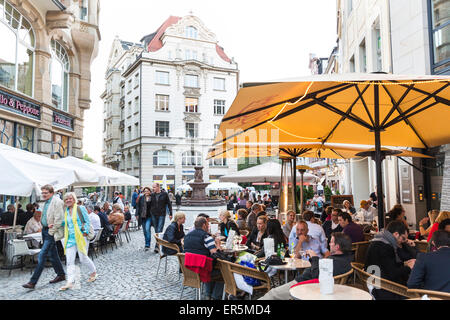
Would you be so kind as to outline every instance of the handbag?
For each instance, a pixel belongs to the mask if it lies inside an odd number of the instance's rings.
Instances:
[[[84,218],[81,212],[81,210],[79,206],[77,206],[77,213],[79,218],[82,223],[82,228],[81,228],[84,234],[85,231],[84,228],[85,222]],[[87,236],[87,239],[90,241],[94,239],[95,237],[95,232],[91,223],[90,226],[89,232]]]
[[[260,262],[258,266],[258,269],[261,271],[265,272],[269,266],[278,265],[284,265],[288,263],[284,261],[281,258],[276,255],[273,255]]]

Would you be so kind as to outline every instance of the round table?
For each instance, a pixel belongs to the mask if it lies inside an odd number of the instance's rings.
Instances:
[[[324,295],[320,293],[320,288],[319,283],[312,283],[310,284],[305,284],[294,287],[289,290],[290,294],[294,299],[301,300],[372,300],[372,296],[367,292],[363,290],[349,286],[334,284],[334,292],[331,294]]]
[[[303,269],[311,267],[311,265],[309,261],[297,258],[294,259],[294,263],[293,264],[290,262],[291,258],[283,260],[287,262],[287,264],[283,265],[271,265],[271,267],[277,270],[285,271],[285,283],[289,282],[288,281],[288,271],[293,270]]]
[[[221,250],[225,253],[227,254],[234,253],[232,254],[237,253],[244,251],[245,251],[249,248],[245,245],[240,245],[236,246],[231,249],[227,249],[224,245],[221,245]]]

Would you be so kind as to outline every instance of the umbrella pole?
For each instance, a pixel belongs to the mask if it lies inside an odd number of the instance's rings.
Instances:
[[[13,231],[15,228],[17,219],[18,209],[19,202],[18,201],[18,197],[17,197],[15,205],[15,211],[13,223]]]
[[[303,176],[304,174],[303,170],[300,170],[301,174],[301,185],[300,187],[301,201],[300,214],[303,215],[304,206],[304,202],[303,187],[304,180]]]
[[[293,183],[294,207],[294,212],[297,213],[297,209],[296,192],[296,159],[295,157],[292,159],[293,163],[292,171],[293,171],[292,175]]]
[[[377,198],[378,202],[377,206],[378,212],[378,230],[384,229],[384,205],[382,179],[382,169],[381,165],[382,161],[381,146],[380,132],[379,121],[379,85],[375,83],[374,88],[374,118],[375,124],[374,128],[375,138],[375,158],[376,170],[377,192]]]

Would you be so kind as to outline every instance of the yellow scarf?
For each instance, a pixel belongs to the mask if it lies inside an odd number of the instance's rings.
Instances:
[[[72,222],[74,226],[76,244],[79,251],[85,255],[87,255],[86,248],[86,243],[83,235],[79,227],[78,226],[77,219],[78,213],[77,208],[77,204],[74,204],[72,210]],[[67,219],[68,213],[70,209],[66,207],[65,216],[65,222],[64,243],[64,254],[66,254],[66,250],[68,239],[69,233]]]

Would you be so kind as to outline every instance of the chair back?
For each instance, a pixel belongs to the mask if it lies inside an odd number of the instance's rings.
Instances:
[[[370,233],[364,233],[364,239],[365,241],[369,241],[373,239],[374,238],[374,234]]]
[[[371,278],[369,282],[374,283],[378,282],[381,286],[375,289],[382,289],[393,293],[402,296],[409,298],[417,298],[419,295],[413,292],[409,292],[407,287],[389,280],[370,274],[364,270],[364,264],[360,263],[351,262],[352,267],[359,280],[361,284],[363,284],[364,289],[368,290],[368,286],[367,279]]]
[[[340,275],[334,276],[334,280],[335,284],[345,285],[347,283],[349,276],[353,274],[353,269],[349,269],[351,270],[345,273]]]
[[[28,246],[25,240],[17,239],[12,239],[13,251],[13,256],[15,256],[28,255],[30,251],[29,250]]]
[[[450,300],[450,293],[445,292],[428,290],[420,289],[408,289],[408,293],[417,294],[418,294],[421,296],[425,295],[426,294],[429,298],[433,299],[433,298],[445,300]]]
[[[103,231],[103,228],[101,228],[97,230],[97,233],[94,239],[90,241],[91,243],[98,242],[100,239],[101,235]]]
[[[128,221],[124,221],[122,224],[121,229],[120,227],[120,232],[124,232],[125,231],[127,227]]]
[[[155,234],[155,240],[157,244],[163,247],[165,247],[174,250],[178,253],[180,253],[180,250],[177,244],[168,242],[169,241],[164,240]]]
[[[428,245],[429,245],[427,241],[422,241],[416,240],[414,241],[417,249],[421,252],[426,253],[427,251]]]
[[[114,225],[114,229],[112,235],[117,235],[119,232],[121,228],[121,225],[117,224],[118,225]]]
[[[126,232],[129,228],[131,220],[127,220],[129,221],[126,221],[126,225],[125,230]]]
[[[192,271],[185,267],[185,254],[183,253],[177,253],[178,261],[179,261],[179,265],[182,271],[183,275],[183,286],[186,286],[199,289],[201,286],[200,275]]]
[[[354,249],[354,262],[361,263],[365,263],[365,260],[368,248],[370,244],[370,242],[368,241],[361,241],[363,242],[358,242],[352,243],[352,249]]]

